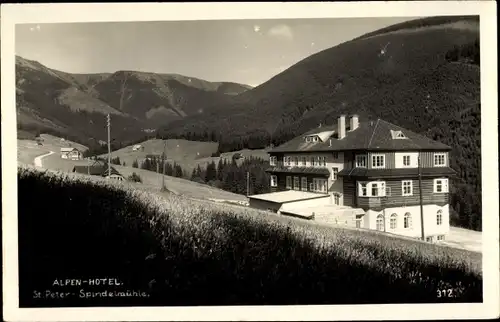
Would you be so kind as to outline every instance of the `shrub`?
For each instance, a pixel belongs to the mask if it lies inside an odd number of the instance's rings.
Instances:
[[[138,174],[137,175],[134,171],[128,178],[129,181],[138,182],[142,182],[141,178]]]
[[[19,258],[20,306],[145,305],[165,306],[178,305],[264,305],[462,302],[482,302],[481,255],[465,251],[370,232],[320,226],[243,207],[199,201],[169,194],[165,197],[150,191],[138,190],[124,183],[74,174],[61,175],[19,168]],[[83,301],[75,297],[58,300],[33,299],[32,290],[47,290],[55,278],[117,277],[127,289],[147,292],[148,297],[121,298],[96,297]],[[437,297],[437,290],[453,289],[455,298]],[[85,286],[75,287],[76,293]]]

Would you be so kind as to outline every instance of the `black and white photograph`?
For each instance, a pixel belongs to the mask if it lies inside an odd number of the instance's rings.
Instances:
[[[488,1],[400,2],[315,3],[27,4],[2,5],[2,195],[3,201],[4,315],[8,321],[100,320],[329,320],[499,317],[498,173],[496,3]]]

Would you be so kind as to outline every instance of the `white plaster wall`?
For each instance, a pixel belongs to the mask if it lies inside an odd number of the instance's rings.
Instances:
[[[385,214],[385,231],[410,237],[421,237],[421,225],[420,206],[413,206],[409,207],[387,208],[383,211],[377,212],[378,211],[369,210],[366,212],[364,226],[363,228],[376,229],[376,219],[379,214]],[[449,206],[424,205],[424,230],[425,236],[447,235],[450,229],[449,220]],[[412,219],[412,224],[411,228],[404,228],[404,214],[410,211]],[[392,213],[397,213],[397,226],[395,230],[390,229],[390,217]],[[443,210],[443,220],[442,225],[437,226],[437,210]]]
[[[296,209],[298,209],[306,207],[313,207],[326,205],[330,205],[331,199],[326,194],[325,197],[312,199],[305,200],[292,202],[284,203],[279,210],[282,211],[288,211]]]

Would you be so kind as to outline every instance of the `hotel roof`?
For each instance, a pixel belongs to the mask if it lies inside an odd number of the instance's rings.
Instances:
[[[432,140],[424,136],[403,128],[378,118],[376,121],[370,121],[360,122],[357,128],[352,131],[346,126],[346,136],[342,139],[338,139],[338,131],[337,124],[313,129],[269,151],[270,153],[283,152],[309,152],[355,150],[388,151],[421,151],[430,150],[447,151],[452,149],[448,145]],[[304,137],[310,135],[317,135],[331,132],[333,134],[329,137],[322,141],[312,142],[305,142]],[[405,138],[393,138],[395,132],[403,132]],[[346,124],[349,123],[346,117]]]

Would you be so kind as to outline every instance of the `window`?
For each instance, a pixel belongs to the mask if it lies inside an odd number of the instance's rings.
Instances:
[[[334,204],[336,205],[340,205],[340,195],[338,194],[334,194]]]
[[[391,130],[391,133],[392,139],[404,139],[408,138],[401,132],[403,131],[399,131]]]
[[[403,158],[403,166],[407,167],[411,165],[411,160],[410,155],[404,155]]]
[[[443,212],[442,210],[438,210],[437,212],[436,221],[437,219],[437,224],[438,226],[442,225],[443,221]]]
[[[446,154],[444,153],[435,153],[434,156],[434,166],[437,167],[441,167],[446,166]]]
[[[306,138],[306,142],[311,142],[311,137],[307,136]]]
[[[356,223],[356,228],[361,228],[362,224],[362,222],[361,218],[356,218],[355,225]]]
[[[391,187],[386,187],[386,192],[385,196],[391,196]]]
[[[277,159],[276,156],[271,156],[270,159],[270,164],[271,166],[275,166],[276,164]]]
[[[316,142],[318,141],[318,137],[314,136],[316,137],[313,137],[313,141]]]
[[[384,219],[382,214],[380,214],[377,216],[376,223],[376,229],[380,231],[383,231],[384,229]]]
[[[295,156],[294,161],[295,166],[298,166],[299,164],[299,159],[300,158],[296,157]]]
[[[320,191],[326,193],[328,191],[327,184],[327,180],[325,179],[323,179],[320,181],[321,187]]]
[[[385,197],[387,192],[386,185],[384,181],[375,181],[373,182],[359,182],[358,185],[358,196],[365,197]]]
[[[291,157],[286,157],[286,164],[287,166],[291,166]]]
[[[398,132],[396,135],[396,138],[399,139],[405,139],[406,137],[402,132]]]
[[[411,215],[408,211],[406,214],[405,212],[404,219],[404,228],[409,229],[410,229],[412,225]]]
[[[339,157],[338,152],[333,152],[333,158],[334,160],[338,160]]]
[[[337,180],[338,176],[338,167],[333,167],[332,170],[332,180]]]
[[[311,159],[311,166],[315,166],[315,158],[313,157],[311,157],[310,161]]]
[[[397,227],[397,215],[398,214],[394,213],[392,215],[391,213],[390,220],[390,228],[391,230],[395,230]]]
[[[367,159],[366,155],[356,155],[356,167],[366,167],[367,165]]]
[[[438,241],[443,241],[445,238],[445,236],[443,235],[438,235],[437,238]]]
[[[301,184],[301,190],[303,191],[307,191],[307,179],[306,177],[302,177],[301,180],[302,181]]]
[[[426,236],[426,242],[428,242],[432,243],[433,241],[433,237],[432,236],[428,236],[427,238]]]
[[[287,189],[291,189],[292,187],[292,180],[291,176],[287,176],[286,179],[286,187]]]
[[[306,166],[306,157],[301,157],[301,164],[302,166]]]
[[[412,196],[413,194],[413,189],[412,180],[406,180],[402,181],[402,195],[405,196]]]
[[[381,154],[375,154],[373,155],[372,156],[372,168],[384,168],[385,166],[385,155]]]
[[[327,191],[327,180],[325,179],[313,179],[314,188],[313,191],[326,193]]]
[[[383,182],[374,182],[372,183],[371,184],[371,196],[373,197],[380,196],[384,196],[385,194],[385,183]]]
[[[365,183],[360,183],[359,186],[359,196],[368,196],[367,191],[367,184]]]
[[[434,193],[447,193],[448,191],[448,179],[434,179]]]
[[[277,177],[276,175],[272,175],[270,176],[271,180],[270,185],[272,187],[276,187],[277,185]]]
[[[315,191],[315,188],[313,187],[315,187],[314,184],[315,183],[310,183],[309,186],[309,191]]]
[[[294,184],[293,189],[296,190],[300,190],[300,181],[299,177],[294,177],[293,186]]]
[[[323,156],[321,157],[320,158],[320,163],[321,161],[320,165],[325,166],[326,166],[326,158],[327,157]]]

